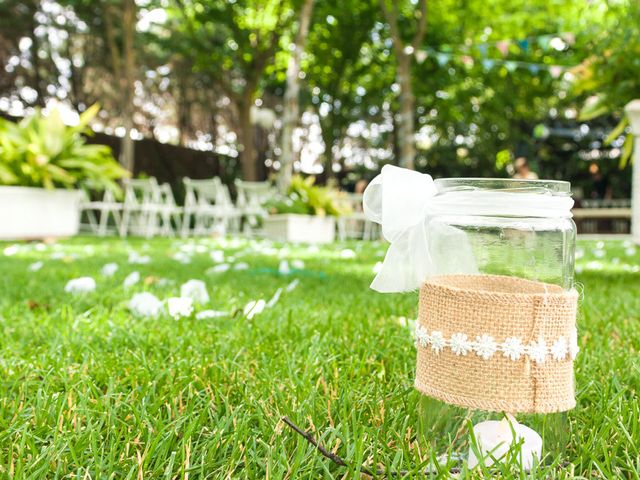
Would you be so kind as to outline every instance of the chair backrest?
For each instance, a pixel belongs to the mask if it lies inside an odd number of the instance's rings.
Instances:
[[[210,179],[196,180],[185,177],[183,181],[185,188],[185,207],[192,207],[198,205],[211,205],[216,203],[223,185],[221,181],[217,176]]]
[[[160,199],[160,203],[165,206],[176,206],[177,204],[171,188],[170,184],[165,182],[159,186]]]
[[[237,192],[237,202],[239,206],[250,205],[261,205],[266,201],[272,198],[276,194],[276,189],[272,186],[270,182],[253,182],[236,179],[235,184]]]
[[[125,179],[123,182],[125,189],[125,195],[124,202],[125,208],[156,203],[160,201],[159,186],[156,179],[153,177],[145,179]]]

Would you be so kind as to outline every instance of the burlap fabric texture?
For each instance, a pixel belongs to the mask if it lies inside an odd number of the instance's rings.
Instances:
[[[549,345],[560,337],[567,339],[574,337],[578,294],[574,291],[564,291],[560,286],[513,277],[492,275],[446,275],[431,278],[421,286],[418,324],[430,332],[439,331],[446,339],[457,333],[465,333],[470,340],[485,334],[500,342],[511,337],[518,337],[525,346],[542,338]],[[472,351],[464,355],[456,355],[451,348],[445,348],[438,352],[428,346],[418,347],[415,387],[424,394],[456,406],[492,411],[518,413],[544,413],[565,411],[575,407],[573,360],[569,354],[560,361],[549,357],[543,362],[536,362],[524,355],[515,361],[498,351],[486,360]]]

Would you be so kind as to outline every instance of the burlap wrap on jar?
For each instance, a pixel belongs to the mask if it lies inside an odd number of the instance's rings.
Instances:
[[[575,342],[576,330],[577,293],[573,290],[568,292],[555,285],[513,277],[493,275],[445,275],[431,278],[422,284],[420,293],[419,326],[429,332],[436,332],[447,340],[459,333],[465,334],[470,342],[484,335],[490,336],[499,344],[510,338],[518,338],[526,346],[543,338],[548,348],[560,338]],[[415,387],[424,394],[456,406],[493,411],[517,413],[549,413],[569,410],[575,406],[573,355],[568,353],[558,360],[550,352],[542,362],[533,360],[530,355],[522,355],[516,361],[499,349],[486,359],[473,350],[458,355],[450,348],[435,349],[432,345],[418,345]]]

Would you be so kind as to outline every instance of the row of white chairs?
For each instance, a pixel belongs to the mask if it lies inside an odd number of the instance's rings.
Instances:
[[[124,180],[124,202],[118,202],[111,191],[106,190],[101,200],[83,202],[82,209],[87,220],[87,226],[96,234],[102,236],[115,232],[121,236],[136,235],[149,238],[157,235],[172,236],[206,235],[216,232],[222,233],[243,231],[250,234],[259,223],[258,219],[267,214],[262,205],[276,192],[268,182],[248,182],[236,180],[237,199],[234,205],[229,189],[218,177],[202,180],[184,178],[185,196],[184,206],[177,205],[171,188],[168,183],[159,184],[154,177],[144,179]]]

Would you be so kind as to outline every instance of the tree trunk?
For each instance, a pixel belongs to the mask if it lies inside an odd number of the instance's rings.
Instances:
[[[125,0],[123,14],[123,45],[124,67],[124,75],[125,87],[123,92],[123,106],[122,110],[123,118],[123,125],[125,129],[125,134],[121,141],[121,156],[120,160],[124,168],[133,173],[135,160],[134,155],[135,147],[131,132],[134,126],[133,118],[134,112],[134,104],[135,58],[134,44],[136,24],[136,7],[135,0]]]
[[[251,120],[251,109],[253,102],[253,90],[247,86],[244,94],[238,103],[239,131],[238,133],[240,162],[242,170],[243,179],[247,181],[259,181],[257,165],[257,154],[254,141],[254,132]]]
[[[415,100],[412,89],[411,80],[411,55],[403,54],[398,60],[396,77],[400,90],[399,96],[400,106],[400,110],[398,116],[398,142],[400,146],[399,166],[414,170],[415,148],[414,118]]]
[[[299,119],[299,101],[300,81],[299,77],[303,52],[309,29],[314,0],[305,0],[300,13],[299,28],[289,60],[286,74],[287,84],[284,100],[282,139],[281,169],[278,178],[278,186],[281,192],[286,192],[291,182],[294,161],[293,134]]]

